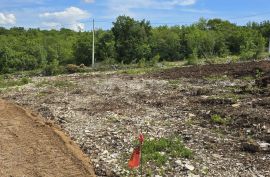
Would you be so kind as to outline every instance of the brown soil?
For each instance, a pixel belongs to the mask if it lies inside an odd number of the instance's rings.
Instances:
[[[0,99],[0,177],[21,177],[23,176],[32,177],[90,177],[95,176],[89,160],[71,140],[62,132],[57,128],[48,123],[42,123],[39,117],[27,111],[22,108],[6,102]]]
[[[270,70],[270,61],[261,61],[259,62],[247,62],[231,64],[225,64],[207,65],[199,66],[185,67],[169,69],[162,72],[159,72],[152,75],[152,76],[157,77],[163,79],[176,79],[182,77],[195,78],[199,78],[207,76],[215,75],[226,75],[236,77],[246,76],[250,75],[254,76],[260,72],[264,72],[262,73],[269,72]]]

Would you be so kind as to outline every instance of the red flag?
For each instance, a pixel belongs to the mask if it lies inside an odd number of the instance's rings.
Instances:
[[[140,147],[136,147],[138,148],[135,148],[130,159],[128,164],[129,168],[134,169],[139,167],[140,165],[140,156],[141,150],[140,152]]]

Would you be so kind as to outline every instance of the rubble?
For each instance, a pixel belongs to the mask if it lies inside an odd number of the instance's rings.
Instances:
[[[132,172],[127,169],[127,163],[134,147],[133,143],[141,127],[146,139],[176,136],[181,137],[185,146],[193,150],[193,158],[168,158],[166,165],[158,166],[150,162],[145,164],[144,169],[148,170],[154,176],[166,176],[170,177],[183,176],[270,176],[270,160],[269,151],[265,151],[269,146],[269,131],[270,123],[269,118],[270,114],[268,100],[265,96],[269,89],[262,92],[242,94],[235,91],[243,85],[252,84],[254,80],[244,80],[227,76],[220,79],[194,78],[177,78],[178,87],[172,87],[167,79],[153,76],[137,76],[121,75],[114,73],[84,73],[43,78],[39,77],[32,78],[33,83],[23,86],[19,89],[10,89],[1,93],[1,97],[15,102],[21,105],[29,107],[43,116],[45,121],[51,120],[60,125],[92,159],[97,176],[129,176]],[[211,115],[220,115],[224,120],[220,125],[211,119]],[[72,82],[72,86],[57,87],[54,83],[60,81]],[[247,140],[251,138],[255,142],[260,142],[252,144]]]

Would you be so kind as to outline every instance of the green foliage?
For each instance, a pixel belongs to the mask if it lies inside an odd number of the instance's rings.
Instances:
[[[61,68],[59,66],[59,61],[54,59],[53,61],[52,59],[52,62],[44,67],[44,73],[42,73],[46,76],[50,76],[55,75],[62,73]]]
[[[175,158],[180,157],[187,158],[191,158],[193,155],[192,151],[184,146],[184,145],[180,139],[176,137],[172,138],[162,138],[151,140],[146,140],[143,145],[143,151],[142,149],[143,157],[143,163],[151,162],[157,164],[155,165],[161,166],[165,164],[168,160],[170,157]]]
[[[151,49],[149,45],[149,38],[151,35],[151,28],[150,23],[145,21],[146,20],[141,21],[137,21],[127,16],[119,16],[116,21],[116,22],[113,23],[112,33],[113,32],[115,39],[115,47],[117,55],[117,60],[120,62],[126,63],[137,62],[141,59],[145,58],[147,59],[149,58],[151,53]]]
[[[223,119],[220,115],[214,114],[216,115],[212,115],[211,117],[211,121],[214,123],[223,125],[227,123],[227,120]]]
[[[25,85],[31,82],[31,79],[24,77],[20,79],[4,79],[4,78],[2,75],[0,78],[0,88],[6,88],[10,87],[19,86]]]
[[[265,21],[261,23],[250,23],[245,26],[241,26],[219,19],[201,19],[196,23],[189,26],[172,26],[174,27],[163,26],[152,28],[149,22],[144,20],[139,21],[127,16],[119,16],[114,23],[111,30],[96,30],[95,49],[96,62],[107,65],[118,63],[129,64],[137,64],[141,67],[154,66],[160,61],[182,61],[187,60],[188,64],[192,65],[205,62],[215,62],[214,58],[226,58],[229,56],[236,56],[242,60],[247,60],[260,59],[270,56],[265,53],[268,46],[268,39],[270,35],[270,21]],[[73,64],[90,66],[92,63],[92,32],[76,32],[67,29],[53,30],[27,29],[14,27],[10,29],[0,28],[0,74],[44,69],[44,75],[53,75],[64,72],[64,66],[68,64]]]

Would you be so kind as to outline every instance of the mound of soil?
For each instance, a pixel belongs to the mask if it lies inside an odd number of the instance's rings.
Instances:
[[[201,78],[206,76],[217,75],[224,75],[236,77],[247,76],[256,76],[259,72],[263,73],[268,72],[270,71],[270,61],[260,61],[258,62],[255,61],[251,62],[247,62],[231,64],[220,64],[210,65],[194,66],[188,67],[174,68],[155,73],[150,75],[155,78],[166,79],[175,79],[183,77],[194,78]]]
[[[47,125],[39,121],[39,118],[32,113],[30,113],[19,107],[0,100],[0,168],[0,177],[20,177],[24,176],[33,177],[41,176],[52,177],[69,177],[73,176],[80,177],[93,177],[95,176],[89,160],[75,144],[58,129],[53,127],[52,125]]]

